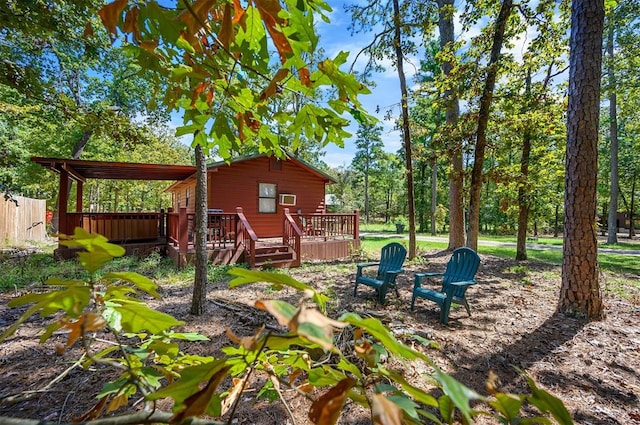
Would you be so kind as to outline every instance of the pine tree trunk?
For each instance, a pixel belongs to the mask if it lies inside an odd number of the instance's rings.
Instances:
[[[603,318],[603,306],[599,281],[596,232],[595,225],[597,204],[596,191],[597,169],[599,110],[601,79],[602,43],[604,8],[602,0],[575,0],[572,4],[570,51],[569,98],[568,102],[565,186],[565,208],[562,281],[558,306],[558,310],[563,313],[583,316],[593,319]]]
[[[523,137],[523,142],[520,166],[520,176],[521,180],[518,190],[518,204],[519,208],[517,238],[516,261],[522,261],[527,259],[526,243],[529,209],[529,205],[527,193],[530,155],[532,140],[531,129],[527,127],[524,132]],[[525,86],[525,113],[529,112],[529,104],[531,97],[531,71],[529,67],[527,71]]]
[[[207,230],[207,173],[206,160],[202,146],[196,145],[195,151],[196,167],[195,213],[195,274],[190,313],[194,315],[202,315],[206,309],[207,260],[206,242]]]
[[[498,71],[498,62],[503,41],[507,21],[513,6],[512,0],[503,0],[495,28],[485,84],[481,98],[478,116],[478,124],[471,181],[469,208],[469,219],[467,235],[467,246],[477,251],[479,229],[480,205],[483,174],[484,154],[487,142],[486,135],[492,98]]]
[[[611,147],[610,158],[610,195],[607,225],[608,230],[607,241],[608,244],[614,244],[618,242],[617,237],[617,219],[618,201],[619,185],[618,162],[618,145],[617,122],[617,112],[616,83],[614,60],[614,27],[615,23],[612,17],[609,23],[607,42],[607,51],[608,55],[607,68],[609,86],[608,89],[609,94],[610,142]]]
[[[456,137],[451,142],[451,168],[449,176],[449,242],[448,249],[452,250],[464,246],[464,217],[463,194],[463,173],[462,144],[460,139]],[[454,25],[453,20],[454,0],[438,0],[440,43],[441,50],[446,51],[453,48],[454,38]],[[446,104],[445,120],[447,128],[453,129],[457,126],[459,115],[459,105],[457,93],[454,89],[449,88],[443,93]],[[454,65],[453,61],[445,61],[442,65],[442,70],[446,78],[450,75]]]
[[[431,235],[435,236],[437,233],[436,217],[437,205],[437,161],[435,158],[432,165],[431,188],[431,221],[430,219],[431,227],[430,225]]]
[[[395,29],[394,41],[397,65],[398,75],[400,80],[401,92],[402,125],[403,143],[405,150],[407,192],[409,227],[409,242],[408,259],[413,259],[416,254],[416,237],[415,214],[414,185],[413,179],[412,150],[409,123],[408,96],[408,91],[403,66],[403,56],[401,44],[400,14],[399,9],[399,0],[393,0],[394,16],[394,31]]]

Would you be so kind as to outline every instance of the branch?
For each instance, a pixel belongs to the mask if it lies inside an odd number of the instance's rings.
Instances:
[[[139,412],[116,416],[109,417],[81,422],[66,423],[45,421],[38,419],[25,419],[0,416],[0,422],[4,425],[124,425],[147,424],[157,423],[164,424],[169,424],[174,415],[173,413],[161,411],[148,412],[147,410]],[[198,425],[224,425],[224,422],[195,418],[188,418],[181,424]]]

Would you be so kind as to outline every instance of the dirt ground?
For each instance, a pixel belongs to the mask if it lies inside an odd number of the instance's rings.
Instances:
[[[485,383],[490,370],[498,374],[502,391],[525,392],[526,384],[515,368],[523,369],[542,387],[563,400],[577,424],[640,424],[640,293],[626,286],[627,298],[606,295],[606,319],[592,323],[555,314],[560,280],[560,267],[530,261],[523,263],[483,255],[477,285],[467,292],[473,315],[469,318],[463,308],[452,310],[449,326],[439,324],[437,306],[424,300],[418,302],[414,313],[409,309],[413,276],[416,271],[437,271],[443,268],[450,253],[432,251],[424,253],[423,262],[408,264],[399,280],[400,298],[390,293],[384,306],[377,305],[373,290],[360,286],[358,298],[353,296],[354,262],[309,266],[289,271],[295,277],[331,295],[330,307],[336,318],[341,312],[351,311],[380,318],[401,338],[406,333],[417,334],[438,343],[439,349],[411,344],[426,353],[445,371],[482,394],[486,394]],[[37,317],[24,324],[14,336],[0,345],[0,415],[67,422],[91,408],[103,383],[116,376],[73,367],[60,381],[53,381],[79,357],[79,349],[70,349],[62,355],[55,354],[54,342],[65,338],[61,335],[42,345],[38,345],[38,332],[46,321]],[[229,290],[226,282],[213,282],[208,285],[208,313],[200,318],[189,314],[191,288],[186,284],[161,287],[163,298],[155,307],[187,322],[184,330],[201,332],[212,341],[192,344],[188,350],[197,354],[220,355],[220,348],[231,343],[224,333],[227,327],[239,336],[252,335],[263,322],[278,327],[274,319],[251,306],[256,299],[279,298],[294,302],[299,295],[292,290],[273,291],[262,283]],[[271,404],[255,400],[256,391],[254,386],[242,399],[232,424],[307,424],[308,401],[286,391],[291,415],[279,400]],[[0,299],[0,332],[17,319],[23,310],[7,308],[6,303],[16,294],[1,294]],[[368,412],[353,404],[347,404],[339,424],[369,424]],[[426,367],[412,364],[405,368],[406,377],[413,382],[422,382]],[[622,285],[640,278],[630,274],[621,278]],[[489,418],[479,417],[478,424],[496,423]],[[614,277],[603,275],[605,288]]]

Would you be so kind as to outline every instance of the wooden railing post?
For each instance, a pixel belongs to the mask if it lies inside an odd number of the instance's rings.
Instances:
[[[355,209],[357,210],[354,210],[354,227],[353,232],[354,242],[354,246],[355,248],[359,248],[360,244],[359,227],[359,210]]]
[[[159,236],[162,237],[166,236],[166,227],[167,225],[165,211],[166,210],[162,209],[161,208],[158,223],[159,227],[158,232],[159,232]]]
[[[178,224],[179,242],[178,251],[182,254],[187,252],[188,248],[188,222],[187,211],[186,207],[181,207],[179,210]]]

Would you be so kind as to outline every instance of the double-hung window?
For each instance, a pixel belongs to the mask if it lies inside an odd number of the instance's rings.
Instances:
[[[276,213],[277,189],[277,185],[269,183],[259,183],[259,205],[258,209],[259,213]]]

